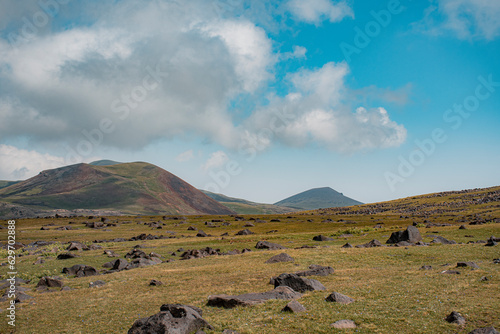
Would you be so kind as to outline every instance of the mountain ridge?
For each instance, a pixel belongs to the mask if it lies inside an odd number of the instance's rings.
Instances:
[[[231,214],[236,213],[204,194],[180,178],[157,166],[143,162],[128,163],[100,166],[81,163],[40,172],[37,176],[0,189],[0,201],[12,204],[39,210],[54,210],[58,209],[75,210],[81,209],[117,211],[128,214]]]

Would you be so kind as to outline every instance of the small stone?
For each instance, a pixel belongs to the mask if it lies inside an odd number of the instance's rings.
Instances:
[[[489,281],[488,277],[484,276],[483,275],[480,279],[481,282],[485,281]]]
[[[428,265],[424,265],[419,269],[422,270],[432,270],[432,266]]]
[[[445,319],[446,321],[450,323],[454,323],[460,325],[464,325],[466,322],[465,318],[459,313],[455,311],[452,311]]]
[[[282,312],[288,312],[297,313],[306,311],[305,307],[295,300],[294,300],[290,302],[282,309]]]
[[[470,267],[475,269],[479,269],[479,266],[475,263],[471,261],[467,261],[469,262],[459,262],[457,263],[457,267]]]
[[[441,272],[441,274],[460,274],[460,272],[455,270],[448,270]]]
[[[89,284],[89,288],[95,288],[104,286],[107,283],[101,280],[96,280],[98,281],[90,282]]]
[[[158,286],[163,285],[163,282],[162,282],[158,280],[152,279],[149,284],[151,286]]]
[[[289,255],[285,253],[281,253],[272,257],[266,261],[264,262],[266,263],[270,263],[287,262],[294,262],[294,258]]]
[[[345,295],[341,294],[337,292],[334,292],[324,299],[329,302],[335,302],[346,305],[351,303],[355,301],[354,299]]]
[[[355,328],[357,327],[354,321],[350,320],[340,320],[330,325],[333,327],[339,329],[350,329]]]

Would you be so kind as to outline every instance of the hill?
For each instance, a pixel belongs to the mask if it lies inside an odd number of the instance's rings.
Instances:
[[[203,190],[201,190],[203,193],[239,214],[277,214],[288,213],[292,212],[297,211],[296,209],[270,204],[257,203],[242,199],[230,197],[220,194],[218,194]]]
[[[306,191],[290,197],[276,203],[273,205],[288,207],[300,210],[311,210],[323,208],[340,207],[350,206],[364,204],[360,202],[345,196],[329,187],[325,187],[323,188],[317,188]]]
[[[82,209],[116,211],[125,214],[230,214],[234,212],[204,194],[176,176],[154,165],[141,162],[97,166],[83,163],[45,171],[34,177],[7,187],[0,190],[0,201],[10,205],[20,206],[32,210],[55,210],[59,209],[72,210]],[[0,212],[0,216],[4,216],[7,212]],[[10,213],[14,210],[11,206]]]
[[[10,186],[19,182],[21,181],[6,181],[0,180],[0,189]]]
[[[95,161],[88,164],[95,166],[108,166],[120,164],[122,163],[110,160],[98,160],[100,161]]]

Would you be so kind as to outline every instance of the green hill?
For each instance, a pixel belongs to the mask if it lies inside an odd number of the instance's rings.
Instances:
[[[19,182],[21,181],[6,181],[0,180],[0,189],[10,186]]]
[[[329,187],[322,188],[317,188],[306,191],[290,197],[276,203],[273,205],[289,207],[298,210],[311,210],[323,208],[340,207],[350,206],[364,204],[360,202],[345,196]]]
[[[72,210],[82,209],[101,210],[111,210],[129,214],[230,214],[234,212],[204,194],[176,176],[156,166],[142,162],[137,162],[100,166],[85,164],[78,164],[45,171],[30,179],[0,189],[0,201],[6,203],[38,210],[55,210],[59,209]]]
[[[122,163],[110,160],[98,160],[100,161],[95,161],[88,164],[95,166],[110,166],[120,164]]]
[[[220,194],[218,194],[203,190],[201,190],[203,193],[239,214],[279,214],[293,212],[298,210],[282,206],[278,206],[271,204],[266,204],[253,202],[242,199],[230,197]]]

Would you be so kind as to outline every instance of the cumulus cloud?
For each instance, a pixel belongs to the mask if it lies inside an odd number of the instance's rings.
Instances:
[[[425,18],[417,24],[418,28],[434,34],[440,34],[446,31],[450,31],[456,35],[459,39],[481,39],[492,40],[496,38],[500,35],[500,22],[498,18],[500,15],[500,2],[493,0],[438,0],[436,5],[432,5],[427,9]]]
[[[20,149],[16,148],[17,147],[2,144],[0,147],[0,179],[5,180],[23,180],[36,175],[43,170],[57,168],[65,165],[64,158],[53,156],[49,154],[42,154],[38,152]]]
[[[274,73],[278,62],[293,58],[304,58],[307,50],[297,45],[290,54],[280,54],[264,28],[252,20],[267,10],[265,1],[252,2],[250,15],[237,15],[247,6],[217,7],[211,2],[201,0],[185,1],[154,1],[142,2],[124,0],[117,2],[74,2],[67,10],[72,13],[80,9],[90,18],[85,24],[65,25],[68,16],[62,16],[64,22],[54,22],[47,27],[64,26],[13,47],[3,33],[0,36],[0,140],[22,138],[44,145],[58,143],[67,149],[66,162],[88,161],[98,146],[137,150],[155,141],[196,135],[207,141],[234,150],[246,145],[265,148],[270,146],[275,139],[286,145],[319,143],[335,150],[387,147],[401,142],[403,128],[389,120],[378,110],[365,105],[369,120],[363,123],[356,118],[356,112],[341,98],[351,94],[343,81],[349,70],[347,65],[330,63],[317,70],[303,70],[287,75],[291,90],[286,97],[273,96],[265,107],[258,106],[237,120],[231,108],[232,102],[242,96],[254,101],[262,101],[274,85]],[[316,0],[286,3],[287,8],[308,22],[327,19],[333,22],[352,15],[351,9],[343,2]],[[260,131],[279,113],[292,112],[295,118],[287,121],[281,132],[264,135]],[[208,168],[224,158],[219,152],[204,165]],[[20,2],[9,1],[9,13],[24,15],[16,9]],[[186,152],[177,159],[187,159],[191,156]],[[354,134],[361,136],[363,140],[354,142]]]
[[[211,170],[209,169],[220,167],[224,165],[225,163],[229,161],[229,158],[227,154],[223,151],[217,151],[213,153],[212,153],[206,162],[202,165],[202,169],[206,171]]]
[[[293,84],[296,91],[283,98],[275,98],[268,107],[258,111],[245,123],[246,129],[254,129],[246,132],[242,135],[243,149],[248,151],[253,149],[257,151],[264,150],[272,143],[272,139],[285,144],[299,147],[314,144],[318,144],[333,150],[342,152],[399,146],[405,141],[407,132],[403,125],[398,124],[390,119],[387,110],[382,108],[351,107],[352,102],[347,97],[353,94],[345,85],[344,78],[350,72],[346,63],[329,63],[316,70],[303,70],[291,76],[290,80]]]
[[[193,150],[188,150],[178,155],[175,159],[176,161],[181,162],[186,162],[191,160],[194,158],[194,154]]]
[[[345,1],[335,2],[328,0],[311,0],[307,1],[299,0],[291,0],[288,4],[291,13],[299,20],[308,23],[318,24],[324,20],[328,20],[331,22],[338,22],[343,20],[344,18],[349,17],[354,18],[354,14],[352,9]]]

